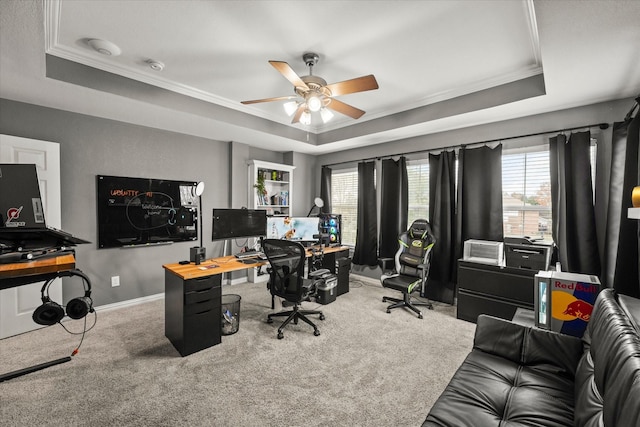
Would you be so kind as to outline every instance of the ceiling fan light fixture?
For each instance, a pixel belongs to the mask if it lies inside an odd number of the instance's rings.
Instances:
[[[283,103],[283,107],[287,115],[290,117],[295,113],[299,106],[298,102],[294,101],[291,101],[284,104]]]
[[[293,116],[292,124],[301,123],[307,125],[311,124],[311,114],[319,112],[323,122],[327,123],[332,117],[335,111],[357,120],[366,112],[336,99],[333,97],[378,89],[378,83],[372,74],[331,84],[327,84],[326,80],[321,77],[313,75],[313,67],[320,57],[314,53],[308,52],[303,55],[304,62],[309,68],[309,74],[305,76],[300,76],[293,70],[289,64],[283,61],[269,60],[269,64],[275,68],[279,73],[293,85],[293,89],[296,96],[283,96],[245,101],[240,102],[244,105],[276,101],[287,101],[297,97],[298,101],[297,105],[289,102],[283,104],[285,111],[289,116]],[[331,106],[331,111],[322,111]],[[319,122],[320,118],[316,117],[315,122]]]
[[[314,112],[319,112],[322,107],[322,101],[317,95],[313,94],[306,99],[306,103],[309,110],[309,111]]]
[[[330,110],[326,108],[322,108],[320,111],[320,113],[323,123],[327,123],[332,119],[334,115]]]
[[[301,116],[300,119],[300,123],[304,125],[310,125],[311,123],[311,115],[308,111],[304,111]]]

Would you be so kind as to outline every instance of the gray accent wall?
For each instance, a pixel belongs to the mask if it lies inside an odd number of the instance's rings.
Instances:
[[[212,211],[214,207],[228,207],[239,208],[247,205],[248,183],[248,162],[252,159],[282,162],[282,153],[252,149],[244,144],[206,139],[8,100],[0,99],[0,133],[60,143],[61,168],[62,229],[93,243],[76,246],[76,265],[91,278],[94,303],[98,306],[152,295],[164,292],[164,275],[163,264],[189,259],[189,248],[197,242],[183,242],[160,246],[105,249],[97,249],[96,174],[122,176],[193,181],[205,181],[205,191],[203,195],[203,241],[209,258],[222,255],[223,243],[211,241]],[[76,284],[64,282],[63,291],[65,301],[77,294]],[[120,287],[111,287],[111,276],[120,276]]]
[[[4,99],[0,99],[0,133],[22,137],[57,142],[61,145],[62,229],[94,243],[76,247],[77,264],[92,280],[94,301],[97,306],[156,294],[164,292],[164,272],[161,265],[189,258],[189,249],[195,243],[185,242],[162,246],[122,249],[97,249],[96,178],[98,174],[197,181],[204,181],[206,186],[203,197],[204,243],[209,258],[222,255],[223,242],[211,242],[212,211],[214,207],[240,208],[248,205],[248,162],[253,159],[295,166],[293,215],[305,216],[319,193],[320,169],[321,165],[349,161],[355,165],[358,160],[475,143],[480,141],[604,122],[609,124],[622,120],[634,101],[629,98],[490,124],[475,126],[355,149],[317,156],[290,152],[284,153],[267,150],[232,141],[217,141]],[[598,151],[598,176],[596,186],[601,190],[595,204],[599,223],[603,225],[606,214],[606,184],[609,175],[611,128],[600,133]],[[510,142],[505,146],[536,144],[547,141],[545,136]],[[66,282],[63,289],[65,300],[77,294],[77,288],[69,289]],[[120,275],[121,287],[111,288],[110,277]],[[601,242],[604,229],[598,229],[598,237]],[[377,271],[363,271],[360,273],[378,275]]]

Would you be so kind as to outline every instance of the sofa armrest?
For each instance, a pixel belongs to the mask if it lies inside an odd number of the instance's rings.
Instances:
[[[499,356],[523,365],[529,365],[544,364],[554,366],[559,371],[575,376],[577,366],[583,351],[582,341],[575,337],[533,327],[525,326],[501,319],[486,315],[479,315],[474,341],[474,349]]]

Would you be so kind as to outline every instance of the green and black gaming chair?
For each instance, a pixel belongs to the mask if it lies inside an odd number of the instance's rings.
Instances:
[[[431,230],[430,223],[422,218],[414,221],[409,229],[398,237],[399,248],[394,258],[381,258],[379,262],[383,272],[381,279],[382,286],[402,292],[404,298],[400,299],[384,296],[382,302],[390,301],[394,303],[386,307],[389,314],[393,308],[405,307],[415,312],[419,318],[423,318],[422,312],[416,307],[425,306],[429,309],[433,308],[430,302],[412,300],[411,294],[417,290],[421,290],[423,296],[428,276],[432,249],[435,243],[435,238]],[[387,273],[393,266],[396,270]]]

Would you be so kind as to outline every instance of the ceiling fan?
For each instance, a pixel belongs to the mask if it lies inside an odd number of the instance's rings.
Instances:
[[[377,81],[373,75],[364,76],[336,83],[328,84],[323,78],[313,75],[313,68],[317,63],[320,57],[315,53],[310,52],[303,54],[302,59],[309,68],[309,75],[299,77],[287,62],[270,60],[269,63],[289,81],[293,84],[295,95],[245,101],[240,102],[245,105],[257,103],[298,99],[284,104],[285,110],[288,114],[293,116],[292,123],[300,122],[306,125],[310,124],[312,112],[320,112],[322,119],[325,123],[334,115],[328,110],[332,110],[356,119],[360,118],[366,112],[333,98],[336,96],[378,89]]]

